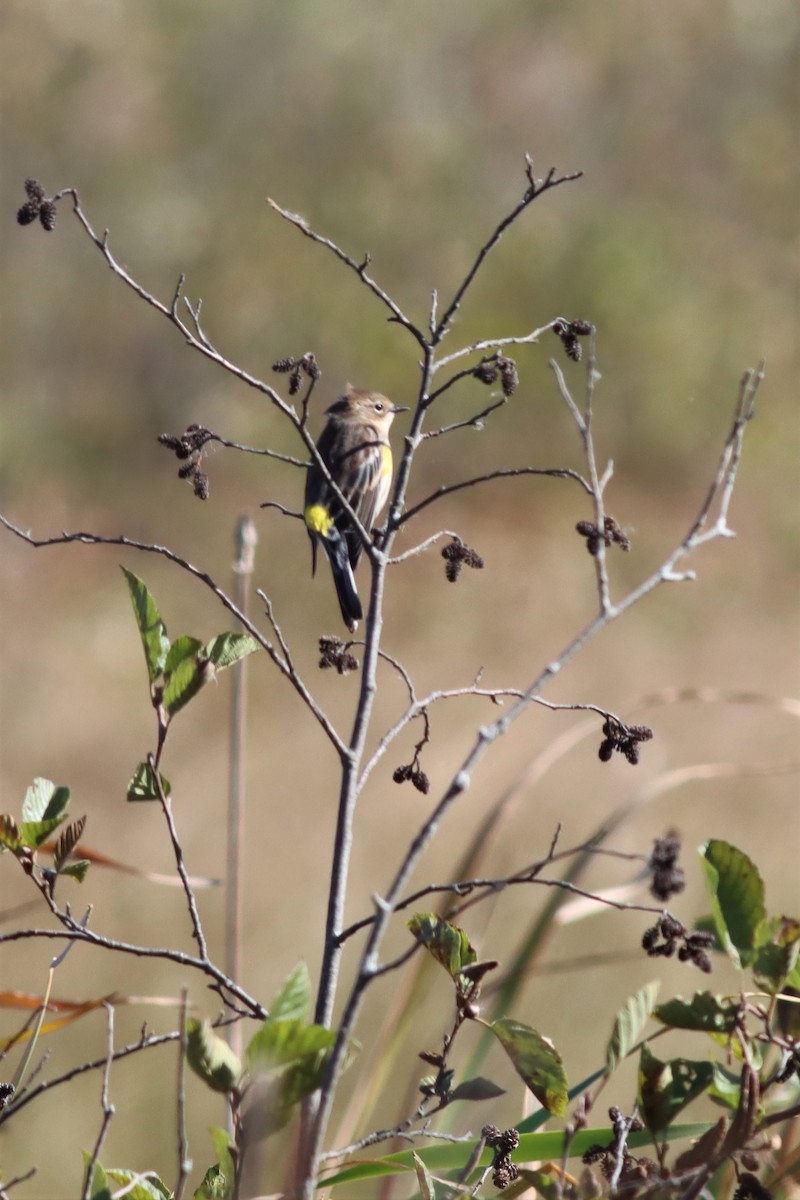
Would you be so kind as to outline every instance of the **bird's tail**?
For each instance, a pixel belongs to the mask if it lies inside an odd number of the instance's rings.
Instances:
[[[346,539],[336,529],[336,536],[330,536],[335,530],[334,526],[328,535],[324,539],[324,545],[330,564],[342,616],[345,623],[351,633],[355,633],[358,623],[363,618],[363,610],[356,586],[352,567],[350,561]]]

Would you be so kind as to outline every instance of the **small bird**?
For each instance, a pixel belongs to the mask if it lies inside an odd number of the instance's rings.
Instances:
[[[321,458],[365,530],[370,531],[387,500],[392,478],[393,462],[388,433],[395,415],[408,408],[394,404],[378,392],[352,388],[348,383],[346,393],[326,410],[327,422],[317,444]],[[362,540],[349,515],[342,507],[318,465],[312,462],[308,469],[304,502],[304,518],[312,544],[312,575],[316,569],[317,544],[323,545],[329,561],[343,619],[352,634],[364,614],[353,575],[362,551]]]

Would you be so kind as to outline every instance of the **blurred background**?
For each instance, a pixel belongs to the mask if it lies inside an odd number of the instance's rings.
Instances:
[[[164,543],[230,587],[234,525],[247,512],[260,531],[253,585],[266,588],[301,671],[346,735],[359,681],[317,672],[317,637],[342,630],[328,572],[311,581],[308,541],[300,524],[258,506],[267,499],[298,509],[304,480],[296,467],[220,449],[207,460],[211,499],[199,503],[156,437],[198,421],[231,440],[300,455],[298,440],[265,399],[188,349],[175,329],[114,278],[63,202],[54,233],[16,225],[26,175],[53,191],[72,185],[122,266],[167,304],[183,271],[210,338],[228,359],[282,389],[273,361],[313,350],[323,372],[312,402],[312,428],[347,381],[413,404],[418,383],[418,348],[352,274],[268,208],[269,195],[358,258],[415,322],[425,325],[433,288],[446,304],[490,232],[524,192],[524,160],[585,176],[541,198],[503,238],[460,313],[445,352],[482,338],[524,334],[561,314],[597,325],[596,441],[600,462],[615,461],[606,506],[631,535],[632,553],[611,555],[615,597],[639,583],[684,536],[705,495],[728,431],[742,371],[766,358],[767,370],[729,518],[738,539],[711,543],[693,562],[698,581],[660,589],[583,651],[546,693],[554,702],[592,702],[656,729],[639,766],[598,762],[599,721],[533,708],[488,755],[413,882],[445,881],[487,812],[513,786],[516,801],[480,860],[480,874],[502,876],[545,854],[559,820],[563,847],[580,843],[622,804],[633,809],[608,844],[643,853],[670,827],[684,837],[688,887],[673,909],[689,923],[705,907],[694,848],[708,836],[734,840],[761,865],[771,912],[797,910],[796,716],[779,703],[798,689],[797,145],[799,10],[788,0],[673,0],[672,4],[415,0],[399,5],[155,0],[6,0],[2,12],[2,512],[38,537],[82,529]],[[72,816],[87,814],[86,845],[142,867],[174,869],[157,807],[125,804],[127,780],[156,739],[142,656],[119,563],[145,578],[171,631],[207,638],[231,625],[211,593],[158,557],[78,545],[36,551],[4,532],[1,560],[2,811],[17,813],[31,779],[41,775],[73,789]],[[457,493],[425,511],[397,542],[400,551],[441,527],[455,530],[487,560],[452,587],[436,550],[391,572],[384,645],[412,674],[419,692],[467,685],[483,667],[485,687],[525,687],[595,612],[593,564],[572,527],[591,512],[572,482],[521,478]],[[248,730],[244,985],[266,1004],[298,959],[318,970],[337,787],[335,755],[294,695],[262,656],[251,661]],[[663,977],[663,996],[707,985],[691,968],[647,960],[637,948],[647,917],[606,911],[557,933],[513,1012],[556,1041],[572,1082],[599,1066],[616,1008],[646,980]],[[503,466],[582,467],[580,445],[547,363],[555,355],[578,396],[586,378],[551,335],[516,352],[521,388],[480,433],[467,429],[422,447],[409,495],[412,504],[442,484]],[[432,781],[428,798],[390,778],[423,733],[408,729],[373,772],[359,809],[348,920],[362,916],[494,708],[475,699],[438,705],[421,765]],[[176,720],[164,760],[190,872],[223,875],[229,685],[225,675]],[[35,1200],[78,1194],[81,1148],[93,1145],[101,1116],[97,1071],[33,1104],[0,1131],[4,1179],[39,1166],[20,1194]],[[129,1059],[111,1072],[112,1121],[102,1161],[175,1178],[174,1048]],[[180,893],[96,868],[62,893],[78,909],[93,903],[92,928],[144,944],[192,947]],[[55,977],[58,996],[175,996],[186,982],[198,1014],[217,1015],[217,997],[175,968],[77,949]],[[527,887],[463,919],[482,957],[509,957],[550,895]],[[414,1084],[418,1050],[435,1048],[452,1015],[445,977],[435,980],[394,1071]],[[0,944],[2,989],[42,993],[54,942]],[[105,1024],[99,1014],[47,1039],[49,1075],[105,1053]],[[213,1156],[206,1127],[225,1122],[221,1101],[191,1085],[188,1118],[195,1187]],[[504,1104],[455,1113],[454,1129],[513,1122],[523,1102],[518,1082],[495,1054],[482,1069],[510,1089]],[[371,1042],[397,981],[374,993],[359,1034],[365,1048],[342,1088],[353,1109],[376,1064]],[[14,861],[2,860],[3,929],[48,923],[39,910],[9,913],[32,896]],[[117,1010],[117,1042],[174,1025],[174,1012],[143,1003]],[[413,1101],[392,1086],[376,1112],[331,1131],[336,1143],[403,1116]],[[437,421],[458,421],[488,403],[491,390],[470,379],[441,401]],[[372,744],[403,708],[405,691],[390,668],[382,671]],[[222,889],[200,896],[213,955],[223,960]],[[599,860],[584,881],[597,888],[627,881],[634,867]],[[670,689],[712,688],[704,701],[670,701]],[[724,764],[728,777],[695,778],[707,763]],[[277,1191],[283,1176],[277,1161],[262,1186]],[[632,1081],[608,1100],[630,1107]],[[739,986],[721,967],[713,987]],[[408,944],[400,927],[387,954]]]

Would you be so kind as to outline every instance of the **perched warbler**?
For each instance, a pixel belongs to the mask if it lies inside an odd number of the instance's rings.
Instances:
[[[317,443],[319,453],[331,476],[352,508],[364,530],[369,533],[386,502],[391,485],[393,462],[388,433],[395,415],[408,408],[395,405],[381,394],[348,386],[346,393],[326,410],[327,422]],[[312,462],[307,473],[304,503],[304,518],[312,544],[312,575],[315,570],[317,545],[322,545],[329,560],[343,619],[351,633],[355,632],[363,612],[353,573],[362,552],[362,539],[351,518],[338,501],[330,484],[317,464]]]

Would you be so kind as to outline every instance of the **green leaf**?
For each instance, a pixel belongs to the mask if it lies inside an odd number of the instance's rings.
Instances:
[[[711,1063],[703,1061],[694,1061],[678,1058],[665,1062],[658,1060],[645,1044],[641,1052],[639,1071],[639,1089],[642,1112],[646,1124],[653,1135],[663,1132],[681,1110],[692,1100],[708,1089],[713,1079],[714,1069]]]
[[[630,1053],[640,1039],[642,1031],[652,1012],[660,985],[657,980],[647,984],[631,997],[626,1002],[616,1015],[612,1032],[606,1051],[606,1073],[610,1075],[621,1061]]]
[[[143,762],[138,765],[132,778],[129,783],[126,795],[127,801],[151,801],[159,799],[155,774],[148,762]],[[160,780],[164,795],[169,796],[171,789],[171,784],[165,776],[161,773]]]
[[[187,1061],[192,1069],[215,1091],[228,1093],[235,1087],[241,1076],[242,1068],[238,1057],[223,1039],[214,1033],[208,1020],[200,1021],[192,1017],[187,1024]]]
[[[520,1168],[519,1178],[529,1184],[534,1190],[531,1194],[542,1200],[561,1200],[564,1194],[563,1177],[558,1168],[552,1165],[551,1169],[542,1170],[525,1168]]]
[[[193,1200],[231,1200],[233,1192],[233,1178],[226,1175],[220,1164],[213,1164],[206,1172],[201,1183],[193,1194]]]
[[[406,1150],[390,1154],[382,1154],[378,1160],[366,1160],[362,1158],[334,1170],[319,1183],[326,1191],[340,1184],[388,1177],[413,1170],[412,1151]],[[513,1158],[520,1162],[544,1161],[550,1159],[560,1162],[564,1154],[565,1136],[563,1131],[524,1134]],[[432,1145],[415,1152],[430,1170],[440,1173],[450,1170],[462,1170],[464,1165],[465,1149],[462,1143]],[[578,1159],[591,1147],[600,1143],[608,1145],[613,1139],[613,1131],[607,1126],[578,1130],[570,1139],[567,1152],[570,1159]],[[673,1126],[670,1130],[670,1144],[673,1148],[680,1141],[699,1138],[711,1127],[709,1121]],[[629,1133],[626,1145],[632,1152],[641,1149],[645,1154],[652,1149],[652,1137],[647,1130]],[[488,1149],[482,1154],[479,1165],[485,1167],[492,1161],[492,1151]]]
[[[505,1090],[490,1080],[480,1076],[472,1079],[463,1081],[452,1090],[449,1095],[449,1100],[478,1101],[496,1098],[505,1094]]]
[[[417,913],[406,923],[412,934],[447,971],[455,979],[464,967],[477,961],[477,955],[464,931],[432,913]]]
[[[127,580],[136,621],[144,650],[149,680],[151,684],[157,680],[163,672],[170,646],[166,628],[154,599],[142,580],[122,566],[123,572]]]
[[[91,864],[90,860],[80,859],[72,862],[62,868],[59,874],[62,877],[66,876],[74,879],[78,882],[83,882],[86,875]]]
[[[203,643],[199,640],[188,635],[182,635],[171,645],[165,661],[163,674],[167,675],[176,670],[180,663],[188,659],[195,659],[203,650]]]
[[[55,830],[61,824],[63,817],[34,822],[23,822],[19,828],[20,839],[23,845],[35,849],[48,839]]]
[[[568,1101],[568,1085],[561,1058],[551,1042],[529,1026],[509,1018],[500,1018],[489,1026],[499,1039],[517,1072],[540,1103],[554,1116],[564,1116]]]
[[[420,1194],[421,1200],[435,1200],[435,1193],[433,1180],[425,1164],[416,1152],[412,1152],[412,1158],[420,1190]]]
[[[231,1149],[233,1143],[227,1131],[218,1127],[211,1127],[210,1132],[218,1161],[206,1171],[203,1181],[194,1193],[193,1200],[232,1200],[235,1172]]]
[[[282,1127],[289,1119],[298,1103],[321,1086],[330,1053],[336,1040],[336,1032],[298,1019],[276,1020],[269,1018],[250,1042],[246,1052],[247,1069],[260,1081],[259,1105],[262,1115],[262,1128],[266,1136]]]
[[[125,1188],[124,1195],[127,1200],[172,1200],[173,1194],[158,1176],[151,1172],[145,1177],[136,1172],[129,1170],[106,1168],[106,1176],[121,1188]]]
[[[14,853],[23,847],[24,843],[22,841],[19,828],[16,822],[12,816],[8,814],[2,814],[0,817],[0,846]]]
[[[112,1200],[112,1194],[105,1171],[99,1162],[95,1162],[93,1166],[89,1194],[90,1200]],[[84,1167],[88,1173],[92,1158],[90,1153],[83,1151]]]
[[[289,974],[270,1006],[270,1019],[277,1020],[294,1019],[307,1022],[311,1011],[311,984],[308,969],[305,963],[299,963]]]
[[[246,1051],[247,1068],[254,1074],[269,1072],[285,1066],[307,1060],[312,1063],[312,1071],[317,1063],[324,1064],[328,1052],[336,1040],[335,1031],[298,1019],[278,1019],[268,1018],[250,1042]]]
[[[717,1063],[713,1063],[713,1077],[708,1089],[708,1096],[715,1103],[734,1112],[738,1110],[741,1093],[741,1072],[734,1072]]]
[[[214,676],[214,669],[206,659],[201,657],[184,659],[167,675],[162,700],[163,705],[171,718],[189,703]]]
[[[797,964],[800,950],[800,923],[797,919],[783,916],[765,923],[762,929],[762,944],[758,947],[753,965],[753,973],[758,986],[772,994],[780,992]]]
[[[27,790],[22,807],[22,822],[31,824],[48,821],[57,824],[64,818],[69,805],[70,791],[65,786],[57,787],[51,781],[38,777]]]
[[[655,1018],[670,1027],[705,1032],[712,1034],[727,1034],[735,1027],[738,1006],[706,991],[698,992],[689,1000],[677,997],[656,1007],[653,1014]]]
[[[253,637],[248,634],[228,632],[218,635],[209,642],[205,649],[205,655],[213,664],[218,671],[223,670],[258,650],[260,646]]]
[[[751,963],[758,941],[759,926],[766,916],[763,881],[755,865],[749,857],[728,842],[712,839],[701,848],[702,862],[717,932],[724,949],[737,967]]]

